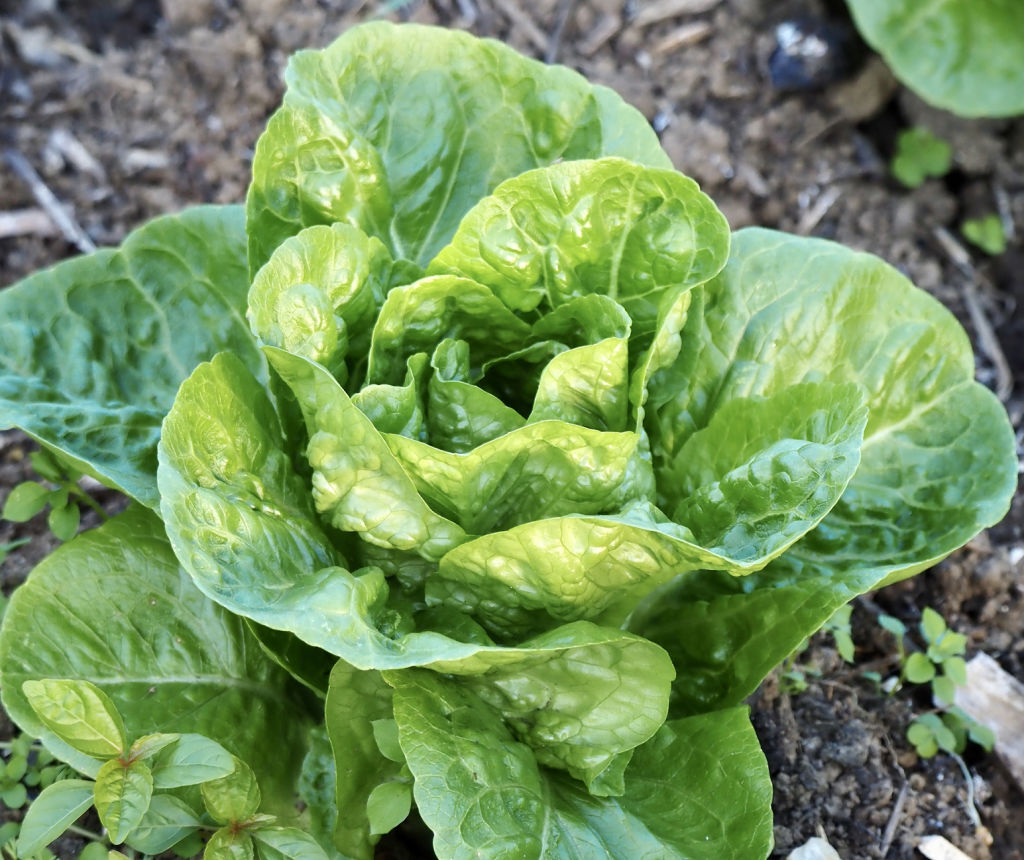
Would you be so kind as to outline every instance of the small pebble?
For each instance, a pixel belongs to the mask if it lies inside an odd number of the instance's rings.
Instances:
[[[850,75],[855,69],[858,54],[856,38],[848,25],[834,20],[807,17],[784,21],[775,28],[776,46],[769,59],[769,72],[772,85],[780,91],[804,91],[821,89]]]

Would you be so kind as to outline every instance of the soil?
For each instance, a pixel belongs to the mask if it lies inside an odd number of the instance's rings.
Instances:
[[[1024,412],[1024,243],[1024,121],[965,121],[928,108],[897,83],[852,33],[843,3],[820,0],[442,0],[399,2],[316,0],[0,0],[0,148],[20,152],[96,245],[114,244],[145,219],[195,203],[243,200],[254,143],[280,96],[284,59],[297,48],[324,45],[349,25],[374,16],[467,28],[544,59],[556,59],[619,91],[651,120],[678,168],[698,180],[736,227],[756,224],[829,238],[881,255],[949,306],[976,340],[979,379],[1001,391],[1017,428]],[[949,755],[920,760],[905,739],[906,725],[930,704],[906,692],[881,694],[861,674],[867,664],[892,669],[893,641],[876,626],[878,608],[913,624],[930,605],[969,638],[969,652],[984,651],[1024,680],[1023,496],[1019,493],[1007,520],[931,571],[855,605],[856,666],[841,662],[828,635],[816,636],[798,661],[816,672],[803,693],[785,692],[775,674],[752,700],[754,720],[775,780],[776,857],[823,832],[844,859],[914,857],[921,836],[940,833],[975,860],[1024,858],[1024,796],[994,757],[973,749],[963,761],[978,811],[969,813],[966,774]],[[0,165],[0,214],[24,210],[21,234],[0,239],[0,287],[77,251],[39,211],[33,193],[5,160]],[[954,168],[948,175],[908,191],[893,180],[887,167],[899,129],[924,124],[954,146]],[[0,543],[31,537],[3,563],[3,590],[7,594],[55,544],[42,517],[22,526],[0,521]],[[1007,252],[993,259],[959,243],[961,221],[986,212],[999,212],[1011,242]],[[777,53],[776,26],[786,20],[823,35],[830,51],[796,67]],[[0,434],[0,495],[31,474],[26,438],[10,431]]]

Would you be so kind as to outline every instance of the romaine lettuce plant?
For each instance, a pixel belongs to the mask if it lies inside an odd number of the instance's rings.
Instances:
[[[927,102],[965,117],[1002,117],[1024,113],[1024,7],[1018,0],[943,0],[937,3],[918,0],[847,0],[854,22],[866,41],[880,53],[897,77]]]
[[[153,732],[202,733],[253,766],[266,809],[285,818],[298,786],[307,810],[295,819],[334,857],[372,858],[376,841],[416,806],[440,858],[763,858],[771,848],[770,779],[743,702],[772,668],[854,595],[921,571],[1003,516],[1016,480],[1013,434],[998,399],[974,380],[970,342],[949,313],[881,260],[826,242],[756,229],[735,232],[694,182],[674,171],[647,122],[610,91],[463,33],[376,23],[351,30],[329,47],[292,58],[284,103],[257,144],[247,207],[201,207],[142,226],[120,248],[62,263],[0,294],[3,340],[0,416],[81,470],[125,491],[138,504],[47,558],[13,597],[0,638],[3,702],[14,719],[69,761],[75,753],[41,721],[25,696],[40,680],[87,680],[108,695],[133,737]]]

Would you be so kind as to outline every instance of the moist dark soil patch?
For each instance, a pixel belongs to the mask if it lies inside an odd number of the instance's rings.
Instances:
[[[1024,381],[1024,122],[966,121],[932,110],[897,85],[882,65],[855,41],[840,69],[809,70],[809,88],[780,90],[774,27],[785,19],[849,29],[840,0],[723,0],[692,5],[705,11],[638,24],[632,19],[654,0],[436,0],[432,2],[333,2],[329,0],[158,0],[74,3],[58,0],[0,1],[0,146],[21,152],[97,245],[115,244],[147,218],[199,202],[237,202],[244,197],[254,142],[280,97],[283,62],[297,48],[324,45],[349,25],[375,15],[468,28],[542,58],[556,58],[620,92],[652,121],[678,168],[698,180],[736,227],[755,224],[824,237],[875,253],[896,265],[956,313],[979,346],[979,379],[993,387],[1000,381],[995,356],[986,352],[965,306],[965,290],[974,290],[1018,388]],[[816,637],[800,660],[822,674],[797,696],[783,693],[773,677],[752,700],[755,721],[775,782],[776,841],[779,858],[823,829],[844,859],[913,857],[921,835],[942,834],[976,860],[1024,858],[1024,798],[993,757],[972,753],[965,760],[988,841],[967,812],[967,779],[948,755],[919,761],[903,737],[907,723],[930,705],[903,692],[886,697],[861,677],[859,665],[886,660],[894,649],[863,606],[854,612],[858,667],[839,661],[827,636]],[[1019,567],[1024,553],[1024,497],[1019,493],[1007,520],[932,571],[874,596],[875,605],[913,625],[925,606],[933,606],[969,638],[969,651],[986,651],[1019,678],[1024,678],[1024,598]],[[924,123],[955,147],[955,171],[911,191],[898,186],[886,167],[900,129]],[[37,220],[25,234],[0,239],[0,286],[76,252],[58,232]],[[958,237],[962,218],[997,211],[1016,231],[1005,254],[993,259],[966,249],[972,270],[957,266],[936,230]],[[0,521],[0,542],[32,538],[3,563],[3,590],[8,594],[55,544],[41,517],[21,526]],[[24,436],[0,432],[0,500],[30,473]],[[27,186],[0,162],[0,213],[38,208]],[[1006,405],[1018,428],[1024,404],[1015,388]],[[65,839],[59,853],[72,857],[80,844]],[[109,493],[100,498],[111,511],[122,503]],[[413,856],[396,844],[391,857]],[[13,730],[0,720],[0,736]]]

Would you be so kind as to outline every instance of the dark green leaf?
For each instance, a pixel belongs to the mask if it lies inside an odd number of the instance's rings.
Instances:
[[[387,675],[395,685],[395,714],[414,779],[414,792],[419,812],[434,831],[437,856],[464,858],[480,856],[561,860],[588,856],[633,860],[639,857],[694,860],[766,856],[771,844],[770,784],[766,765],[743,708],[667,723],[651,741],[637,749],[625,774],[626,794],[617,798],[594,797],[568,776],[538,769],[528,748],[514,739],[499,718],[454,682],[416,670]],[[722,748],[732,752],[721,759]]]
[[[376,736],[378,723],[392,723],[391,690],[383,681],[379,672],[356,670],[340,660],[332,673],[326,705],[326,723],[335,761],[337,817],[333,832],[334,845],[338,850],[359,860],[372,860],[374,843],[368,817],[367,802],[370,794],[379,783],[397,776],[400,768],[385,756]]]
[[[4,708],[27,733],[43,737],[46,745],[83,772],[95,777],[100,763],[63,743],[36,717],[21,689],[23,683],[60,675],[96,683],[111,697],[124,719],[130,737],[157,732],[200,733],[219,741],[254,764],[273,808],[291,808],[295,776],[304,751],[306,717],[285,674],[265,658],[239,619],[231,616],[196,590],[173,556],[159,520],[138,507],[79,537],[44,560],[14,595],[0,636],[0,666]],[[162,751],[152,762],[158,776],[164,759],[181,746],[181,742]],[[60,637],[37,637],[39,628],[62,631]],[[203,762],[181,761],[186,769]]]
[[[252,371],[262,373],[263,364],[244,319],[248,281],[244,257],[244,232],[242,208],[206,206],[153,220],[130,235],[118,250],[105,249],[67,261],[33,275],[0,294],[0,426],[18,426],[83,471],[119,488],[152,508],[159,504],[156,483],[156,446],[162,420],[180,383],[200,361],[230,347]]]

